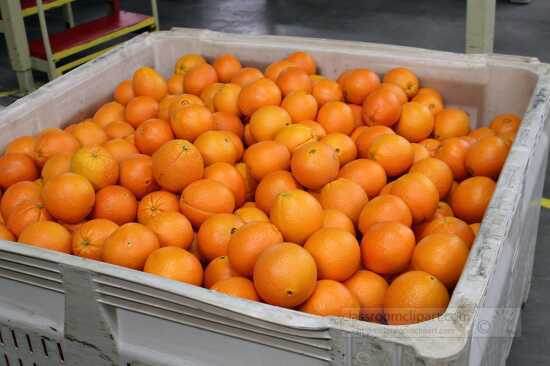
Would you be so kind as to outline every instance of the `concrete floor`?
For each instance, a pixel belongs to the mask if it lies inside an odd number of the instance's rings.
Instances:
[[[223,1],[205,0],[159,0],[161,29],[169,29],[174,26],[195,27],[237,33],[294,35],[386,43],[462,52],[464,48],[464,26],[465,0],[392,0],[346,1],[312,0],[227,0]],[[550,272],[550,210],[542,209],[531,292],[522,314],[521,322],[507,365],[550,365]],[[550,63],[550,48],[547,43],[550,38],[550,0],[532,0],[531,5],[516,5],[497,0],[495,52],[533,56]],[[106,7],[93,0],[78,0],[74,6],[77,21],[93,18],[105,11]],[[9,89],[16,87],[15,78],[9,69],[5,49],[0,47],[0,89]],[[123,8],[145,12],[149,9],[149,0],[122,0]],[[55,12],[48,18],[53,29],[62,27],[60,12]],[[32,34],[37,35],[36,21],[28,19],[27,23]],[[544,195],[550,198],[550,179],[546,179]]]

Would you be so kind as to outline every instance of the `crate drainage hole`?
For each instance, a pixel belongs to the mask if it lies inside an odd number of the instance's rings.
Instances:
[[[64,356],[62,348],[60,343],[57,343],[58,352],[60,357],[60,359],[63,363],[64,361]]]
[[[1,329],[0,330],[0,345],[4,345],[4,342]]]
[[[47,358],[49,356],[47,348],[45,342],[43,338],[41,338],[41,341],[43,348],[44,353]]]
[[[13,339],[13,341],[15,348],[18,348],[18,344],[16,336],[14,330],[11,330],[11,334]]]
[[[4,354],[5,364],[6,366],[10,366],[10,364],[7,354]]]
[[[30,337],[27,333],[26,335],[26,338],[29,349],[31,353],[33,353],[33,349]]]

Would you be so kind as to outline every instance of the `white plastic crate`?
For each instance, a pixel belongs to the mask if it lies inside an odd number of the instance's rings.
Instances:
[[[419,75],[423,85],[435,87],[442,92],[447,104],[464,108],[471,113],[473,127],[485,125],[498,113],[514,113],[525,115],[465,269],[443,318],[408,326],[388,326],[333,317],[324,318],[231,297],[136,271],[10,242],[0,241],[0,364],[29,366],[58,365],[270,365],[502,365],[509,352],[522,303],[526,300],[531,276],[550,131],[544,129],[550,107],[550,68],[530,57],[466,55],[387,45],[288,37],[236,35],[189,29],[177,29],[172,31],[140,36],[109,53],[48,84],[0,112],[0,146],[4,146],[14,137],[81,120],[109,98],[117,82],[131,77],[134,70],[143,65],[152,65],[168,77],[177,58],[185,53],[196,52],[211,58],[226,51],[237,55],[244,64],[261,67],[296,50],[306,50],[314,56],[323,74],[334,77],[346,68],[367,67],[381,74],[394,66],[407,66]]]

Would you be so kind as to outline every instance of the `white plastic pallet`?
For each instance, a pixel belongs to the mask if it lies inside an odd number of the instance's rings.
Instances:
[[[296,50],[306,50],[314,56],[323,74],[334,77],[347,68],[368,67],[381,74],[394,66],[405,66],[415,70],[424,85],[439,88],[448,104],[466,109],[471,113],[473,127],[484,125],[498,113],[516,113],[525,116],[462,276],[443,318],[409,326],[388,326],[339,318],[326,318],[239,299],[132,270],[5,241],[0,242],[0,364],[29,366],[56,365],[282,365],[502,365],[509,353],[521,306],[527,297],[531,275],[550,131],[545,125],[550,109],[550,68],[531,57],[466,55],[403,47],[355,42],[269,36],[247,36],[188,29],[177,29],[172,31],[139,36],[107,54],[48,84],[0,112],[0,146],[5,146],[12,138],[83,119],[108,99],[118,82],[131,77],[134,70],[143,65],[152,65],[168,77],[177,58],[185,53],[197,52],[210,59],[226,51],[237,55],[245,65],[262,67]]]

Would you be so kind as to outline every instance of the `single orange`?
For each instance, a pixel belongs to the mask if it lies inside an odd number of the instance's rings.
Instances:
[[[175,136],[179,139],[184,139],[194,143],[196,138],[206,131],[215,129],[212,114],[208,108],[204,106],[195,104],[191,104],[179,109],[176,113],[172,115],[170,123]]]
[[[370,70],[365,68],[359,68],[351,71],[347,78],[346,78],[342,89],[346,100],[351,103],[358,104],[362,104],[366,97],[380,85],[380,79],[377,74]]]
[[[313,293],[305,303],[301,305],[300,310],[312,314],[322,316],[337,316],[358,319],[360,312],[360,305],[356,296],[345,286],[339,282],[331,280],[319,280]]]
[[[92,211],[95,201],[95,194],[93,186],[87,179],[80,175],[72,173],[65,173],[47,180],[41,194],[45,206],[48,211],[53,217],[66,223],[73,224],[81,221]]]
[[[113,96],[116,102],[120,103],[122,105],[126,105],[130,100],[136,96],[134,92],[132,84],[132,80],[124,80],[119,83],[115,89]]]
[[[271,80],[267,78],[263,78],[252,82],[243,87],[239,95],[238,104],[240,111],[247,116],[251,116],[255,111],[261,107],[271,105],[278,106],[281,102],[281,92],[277,85]]]
[[[9,153],[11,154],[6,154],[0,157],[0,170],[2,173],[0,176],[0,187],[5,189],[16,183],[23,181],[31,181],[38,178],[38,171],[32,159],[28,155],[20,153]]]
[[[13,210],[21,203],[25,201],[36,203],[41,202],[41,196],[42,186],[38,183],[34,181],[21,181],[11,186],[5,191],[1,198],[0,209],[3,219],[7,221]]]
[[[266,78],[267,78],[275,82],[281,73],[285,70],[290,67],[295,67],[296,65],[292,62],[288,60],[279,60],[274,62],[267,66],[264,73]]]
[[[212,115],[214,123],[214,130],[229,131],[235,133],[238,137],[242,139],[244,131],[244,127],[240,119],[235,115],[223,112],[217,112]]]
[[[180,210],[190,221],[194,227],[198,227],[207,219],[217,213],[232,213],[235,207],[235,200],[232,191],[225,185],[217,181],[210,179],[200,179],[188,185],[182,192],[180,200]]]
[[[298,51],[291,54],[286,59],[291,62],[305,71],[310,75],[315,74],[316,70],[316,63],[313,57],[308,53],[304,51]]]
[[[383,317],[383,305],[385,294],[389,286],[388,282],[381,276],[374,272],[366,270],[359,270],[351,277],[343,283],[351,293],[355,295],[359,302],[361,308],[360,313],[361,319],[373,322],[382,323]]]
[[[128,102],[126,106],[125,115],[118,119],[109,121],[109,123],[120,120],[124,120],[129,123],[136,129],[140,124],[149,119],[157,117],[159,112],[159,105],[158,101],[151,97],[147,96],[137,96]]]
[[[369,158],[369,151],[370,147],[376,138],[383,135],[392,134],[396,134],[390,127],[384,126],[378,125],[380,126],[374,126],[368,127],[357,137],[355,142],[357,146],[359,156],[363,158]]]
[[[285,192],[289,190],[299,188],[299,185],[290,172],[282,170],[278,170],[270,173],[261,180],[258,185],[255,192],[255,201],[258,208],[269,214],[270,211],[279,193]]]
[[[419,81],[416,75],[410,70],[401,66],[396,68],[392,69],[385,74],[383,79],[384,83],[389,83],[394,84],[400,87],[405,93],[409,99],[413,97],[417,94],[419,87]]]
[[[312,88],[312,83],[308,74],[302,69],[298,67],[288,67],[283,70],[278,76],[276,80],[277,85],[280,89],[283,96],[286,96],[292,92],[301,91],[308,93],[310,93]]]
[[[253,301],[259,301],[259,298],[254,286],[253,282],[247,278],[237,276],[226,279],[223,279],[219,281],[212,285],[210,289],[214,291],[220,292],[228,295],[245,299]]]
[[[384,135],[377,137],[372,143],[369,149],[369,157],[373,160],[377,161],[384,169],[388,176],[397,176],[402,174],[410,168],[414,160],[414,152],[412,146],[406,139],[401,136],[393,134],[384,134]]]
[[[190,70],[196,66],[207,63],[203,56],[198,54],[194,54],[190,53],[191,54],[186,54],[180,57],[176,62],[174,70],[174,73],[184,75]]]
[[[264,77],[263,73],[259,69],[251,67],[245,67],[235,74],[231,80],[231,83],[237,84],[244,88],[247,85],[251,83]]]
[[[240,61],[236,56],[229,54],[222,54],[215,59],[212,65],[217,73],[219,81],[225,83],[230,82],[233,77],[238,74],[242,67]]]
[[[135,145],[140,152],[144,154],[151,155],[161,146],[165,143],[175,138],[169,123],[161,119],[150,119],[143,122],[135,131]]]
[[[291,157],[289,152],[285,145],[274,141],[263,141],[252,145],[245,152],[243,159],[255,179],[260,180],[268,174],[278,170],[285,170],[289,169]]]
[[[280,129],[277,133],[274,138],[275,141],[284,145],[285,145],[290,152],[293,153],[299,148],[303,146],[308,143],[317,141],[317,137],[314,132],[312,128],[300,123],[296,123],[284,127]]]
[[[231,267],[228,256],[224,255],[216,258],[211,261],[206,267],[204,273],[204,287],[210,288],[219,281],[227,279],[233,277],[238,276],[238,273]]]
[[[244,179],[240,174],[236,167],[230,164],[223,162],[218,162],[206,167],[204,171],[204,178],[220,182],[229,188],[232,192],[234,194],[236,207],[241,207],[246,198],[246,187]]]
[[[172,211],[179,212],[179,202],[177,197],[175,194],[165,191],[154,191],[144,196],[138,205],[138,209],[137,214],[138,222],[146,226],[152,218],[164,212]]]
[[[201,264],[195,256],[186,250],[178,247],[169,246],[157,249],[150,253],[144,265],[143,271],[149,273],[154,274],[174,280],[197,286],[201,286],[203,281],[203,269]]]
[[[239,116],[240,112],[238,104],[238,100],[241,89],[241,85],[230,83],[222,85],[220,90],[216,93],[213,99],[213,104],[215,111],[223,112]]]
[[[358,219],[362,209],[368,201],[368,197],[367,195],[360,185],[351,180],[343,178],[340,178],[328,183],[322,188],[319,200],[324,209],[337,209],[344,213],[355,223]]]
[[[508,132],[517,132],[521,123],[521,119],[519,116],[512,114],[506,114],[502,115],[498,115],[492,120],[490,124],[490,128],[498,135]]]
[[[496,179],[500,173],[508,155],[509,147],[504,141],[504,140],[497,136],[483,138],[469,148],[466,154],[465,161],[465,165],[471,176],[485,176],[491,178]]]
[[[315,119],[318,110],[318,106],[317,102],[313,96],[304,91],[294,91],[285,96],[281,103],[281,107],[287,111],[290,116],[293,123],[298,123],[303,121]]]
[[[364,236],[373,225],[384,222],[398,222],[408,227],[410,227],[412,223],[412,215],[410,210],[404,201],[400,197],[390,194],[377,197],[365,204],[360,214],[358,221],[358,228]]]
[[[237,210],[233,213],[237,216],[245,223],[258,222],[269,222],[269,218],[263,211],[256,207],[242,207]]]
[[[434,138],[441,140],[452,137],[458,137],[467,135],[470,131],[470,117],[464,110],[455,108],[446,108],[435,115],[434,134]]]
[[[404,175],[392,183],[391,194],[395,195],[403,199],[411,211],[414,223],[419,223],[424,220],[433,217],[437,208],[439,200],[439,193],[436,187],[428,177],[420,173],[413,172]]]
[[[197,236],[197,242],[199,251],[204,259],[209,262],[218,257],[227,255],[228,249],[228,245],[234,233],[245,224],[239,217],[233,214],[223,213],[221,214],[216,214],[208,218],[199,228]]]
[[[471,223],[481,222],[497,184],[490,178],[481,176],[469,178],[460,183],[452,195],[451,202],[451,206],[456,216],[470,224]]]
[[[152,165],[153,175],[158,184],[163,188],[172,192],[180,192],[191,183],[199,179],[203,176],[204,166],[204,161],[198,149],[188,141],[177,139],[165,143],[153,154],[152,161]]]
[[[104,104],[99,108],[97,110],[92,118],[93,122],[97,123],[100,127],[104,128],[106,126],[110,123],[116,121],[125,120],[125,107],[130,101],[135,98],[131,98],[124,106],[120,103],[116,102],[109,102]]]
[[[411,102],[403,104],[401,115],[398,123],[396,126],[396,133],[404,137],[411,142],[419,142],[429,137],[433,131],[434,125],[434,118],[428,107],[416,102]]]
[[[199,65],[192,68],[185,74],[184,81],[184,88],[185,92],[191,94],[199,96],[203,90],[210,85],[218,81],[218,77],[216,71],[212,65],[205,63]]]
[[[327,79],[322,79],[317,83],[313,86],[311,94],[316,100],[320,108],[321,107],[328,102],[337,101],[343,101],[343,93],[341,88],[339,84],[333,80]]]
[[[141,154],[136,154],[121,161],[119,165],[119,184],[128,189],[139,199],[143,198],[147,194],[159,189],[153,176],[152,165],[152,159],[150,156]]]
[[[7,229],[17,237],[21,234],[26,227],[33,223],[41,221],[48,221],[52,219],[42,202],[23,201],[14,208],[6,222]]]
[[[123,138],[135,133],[133,126],[126,122],[122,121],[115,121],[108,124],[104,129],[108,139]]]
[[[417,172],[422,174],[432,181],[439,193],[439,198],[442,199],[446,196],[450,189],[453,181],[453,175],[451,170],[447,164],[441,160],[434,158],[426,158],[414,164],[409,171],[411,173]]]
[[[115,223],[106,219],[95,219],[87,222],[80,226],[74,233],[72,239],[72,248],[73,254],[89,259],[100,260],[102,259],[103,248],[105,241],[119,226]]]
[[[430,221],[422,231],[421,236],[420,234],[419,239],[422,239],[428,235],[435,234],[449,234],[458,236],[467,246],[469,249],[472,246],[475,236],[470,226],[465,222],[455,217],[441,217]]]
[[[119,165],[117,161],[109,152],[108,150],[100,146],[94,146],[90,147],[84,147],[80,149],[72,156],[70,168],[71,172],[78,174],[88,179],[95,189],[97,190],[109,185],[116,184],[119,176]]]
[[[134,72],[132,79],[132,88],[137,96],[146,96],[154,98],[155,100],[159,101],[166,95],[168,90],[166,80],[155,70],[149,67],[141,67]]]
[[[340,171],[338,176],[341,178],[345,178],[355,182],[363,188],[369,198],[373,198],[378,195],[381,189],[383,188],[387,181],[386,173],[383,167],[376,161],[364,159],[358,159],[350,162],[343,166]]]
[[[375,125],[393,126],[400,118],[402,111],[403,105],[398,98],[395,93],[386,88],[378,87],[367,96],[362,105],[362,118],[366,125],[372,126]]]
[[[107,219],[114,222],[119,225],[135,221],[138,206],[136,198],[131,191],[124,187],[117,185],[109,185],[99,190],[96,195],[96,199],[94,209],[91,215],[95,218],[100,218]]]
[[[173,74],[167,81],[167,95],[174,95],[183,94],[184,90],[184,75],[180,74]]]
[[[434,157],[441,160],[447,164],[452,171],[455,180],[462,180],[466,178],[468,174],[465,164],[465,159],[469,146],[467,142],[459,138],[453,137],[455,138],[450,138],[443,141],[436,151]]]
[[[324,128],[327,133],[339,132],[350,135],[355,127],[355,122],[353,113],[350,107],[345,103],[338,101],[332,101],[324,104],[319,110],[317,117],[317,121]]]
[[[76,124],[74,128],[71,132],[75,138],[79,141],[80,145],[84,147],[100,145],[105,142],[108,138],[106,132],[99,125],[89,120],[83,122]]]
[[[295,151],[291,160],[291,172],[299,183],[306,187],[314,190],[319,189],[329,182],[335,179],[338,174],[340,165],[338,156],[334,148],[327,144],[320,142],[314,142],[305,145]]]
[[[146,226],[154,232],[158,237],[160,246],[171,246],[185,249],[189,249],[192,243],[194,234],[191,224],[187,218],[179,212],[171,211],[166,211],[152,217],[148,222]]]
[[[66,153],[71,154],[80,148],[80,144],[76,138],[71,134],[58,129],[48,129],[41,132],[38,136],[36,140],[34,154],[34,161],[39,168],[43,167],[46,161],[52,156],[58,153]]]
[[[250,131],[254,140],[258,142],[268,140],[273,140],[275,136],[283,127],[288,126],[292,123],[291,117],[285,109],[278,106],[265,106],[256,110],[251,116],[249,121]]]
[[[355,144],[352,139],[348,135],[341,133],[330,133],[320,139],[320,142],[325,143],[333,147],[336,152],[341,166],[351,161],[356,159],[357,155],[357,148]]]
[[[71,235],[68,230],[58,223],[50,221],[38,221],[27,226],[19,236],[18,242],[46,249],[48,249],[65,253],[71,253]]]
[[[338,210],[334,209],[323,209],[323,221],[322,228],[328,228],[339,229],[344,230],[355,236],[356,232],[355,229],[354,224],[348,216],[342,212]]]

